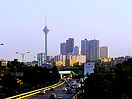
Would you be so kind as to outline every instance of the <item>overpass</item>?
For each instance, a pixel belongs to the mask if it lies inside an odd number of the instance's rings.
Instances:
[[[63,78],[63,74],[70,74],[70,76],[71,78],[73,74],[76,74],[72,71],[59,71],[59,73],[61,77],[61,80]]]

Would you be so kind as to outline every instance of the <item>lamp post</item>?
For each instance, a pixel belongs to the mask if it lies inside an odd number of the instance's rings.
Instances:
[[[22,57],[22,62],[24,62],[24,56],[29,53],[31,52],[22,53],[16,52],[16,54],[20,54]]]
[[[35,61],[37,57],[35,55],[34,57],[34,61]]]

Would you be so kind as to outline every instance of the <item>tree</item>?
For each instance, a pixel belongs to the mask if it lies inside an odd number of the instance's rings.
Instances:
[[[87,75],[88,77],[85,81],[85,98],[92,99],[131,99],[132,97],[131,91],[130,91],[132,88],[132,59],[128,59],[128,60],[121,64],[117,64],[112,70],[107,70],[103,67],[101,67],[97,65],[96,64],[95,71],[93,74]]]

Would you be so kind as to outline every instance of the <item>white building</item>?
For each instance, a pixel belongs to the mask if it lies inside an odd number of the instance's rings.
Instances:
[[[99,40],[97,40],[93,39],[95,40],[90,40],[89,43],[89,49],[90,57],[90,61],[93,62],[97,60],[100,56],[99,45]]]
[[[86,39],[85,39],[81,41],[81,55],[86,55],[86,59],[88,62],[90,57],[89,54],[89,41]]]
[[[73,64],[78,62],[79,63],[85,63],[86,61],[86,56],[84,55],[73,55],[69,54],[67,55],[59,55],[55,56],[55,62],[62,62],[63,67],[64,66],[68,65],[67,64],[68,61],[68,64],[72,64],[73,62]]]
[[[86,55],[66,55],[66,61],[69,61],[69,64],[74,64],[78,63],[81,64],[86,62]]]
[[[45,54],[44,53],[41,53],[37,54],[37,56],[38,66],[42,66],[45,62]]]
[[[63,66],[65,66],[66,55],[58,55],[54,57],[54,60],[58,62],[60,62],[58,61],[62,62]]]
[[[108,47],[104,46],[100,47],[100,58],[108,58],[109,57],[108,52]]]
[[[75,46],[73,49],[73,50],[72,54],[75,55],[81,55],[81,48],[79,46]]]
[[[77,55],[75,56],[77,61],[77,62],[81,63],[85,63],[86,61],[86,55]]]

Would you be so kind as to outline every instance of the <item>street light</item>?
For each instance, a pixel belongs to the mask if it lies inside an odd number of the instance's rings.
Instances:
[[[24,56],[29,53],[31,52],[22,53],[16,52],[16,54],[20,54],[22,57],[22,62],[24,62]]]
[[[35,55],[34,57],[34,61],[35,61],[37,57]]]

